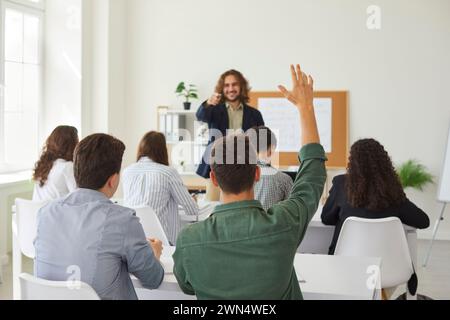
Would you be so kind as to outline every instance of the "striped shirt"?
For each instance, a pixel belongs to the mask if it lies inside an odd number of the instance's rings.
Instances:
[[[178,205],[181,205],[187,215],[197,215],[199,211],[198,206],[189,193],[177,171],[170,167],[156,163],[147,157],[144,157],[136,163],[126,168],[123,173],[124,206],[129,207],[136,207],[149,206],[155,211],[170,242],[175,245],[177,236],[181,228],[181,222],[178,210]]]
[[[261,177],[259,182],[255,186],[255,199],[259,200],[263,206],[266,211],[271,207],[276,204],[287,199],[290,195],[293,184],[292,178],[288,175],[278,170],[267,164],[261,162],[257,162],[261,170]]]

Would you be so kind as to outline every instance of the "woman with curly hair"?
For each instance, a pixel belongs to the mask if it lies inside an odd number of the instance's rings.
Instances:
[[[407,199],[390,157],[381,144],[373,139],[365,139],[356,142],[351,148],[347,174],[335,177],[329,196],[322,212],[322,220],[325,225],[336,225],[334,236],[328,254],[334,254],[335,248],[342,226],[346,219],[352,216],[369,219],[380,219],[390,217],[398,217],[406,225],[420,229],[428,228],[430,223],[428,215]]]
[[[77,128],[69,126],[58,126],[51,134],[48,138],[44,147],[40,158],[35,166],[33,178],[35,185],[33,196],[33,201],[40,201],[53,200],[62,197],[76,189],[76,184],[73,171],[73,156],[74,150],[79,141]]]

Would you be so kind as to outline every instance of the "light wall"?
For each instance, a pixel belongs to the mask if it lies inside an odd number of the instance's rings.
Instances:
[[[193,1],[175,0],[126,0],[125,56],[123,61],[125,69],[125,114],[118,113],[114,121],[123,116],[125,125],[124,139],[127,144],[126,163],[132,163],[137,144],[144,132],[157,127],[156,107],[163,104],[181,108],[182,101],[174,96],[174,91],[178,81],[187,81],[198,85],[202,99],[206,99],[212,92],[219,74],[229,68],[239,69],[248,77],[255,91],[273,91],[279,83],[290,84],[288,64],[298,62],[315,77],[317,90],[348,90],[350,94],[350,144],[363,137],[374,137],[383,143],[397,164],[414,157],[426,165],[436,177],[440,176],[450,119],[450,97],[447,93],[450,85],[450,1],[444,0],[380,0],[376,3],[381,8],[382,20],[381,30],[367,30],[367,7],[375,3],[365,0],[253,0],[239,1],[197,0]],[[440,208],[436,200],[437,186],[429,186],[423,193],[408,191],[408,196],[429,214],[433,223]],[[450,238],[450,224],[446,220],[440,228],[439,238]],[[428,237],[432,231],[428,230],[420,235]]]
[[[126,49],[124,44],[126,39],[126,0],[83,0],[83,14],[82,71],[83,75],[82,92],[83,136],[100,132],[112,134],[122,139],[124,138],[124,116],[126,111],[125,102],[125,53]]]
[[[58,125],[71,125],[81,129],[81,89],[82,77],[81,66],[82,62],[81,57],[81,0],[46,0],[45,38],[44,45],[45,58],[44,69],[44,79],[45,83],[44,94],[44,116],[40,139],[42,144],[51,131]]]

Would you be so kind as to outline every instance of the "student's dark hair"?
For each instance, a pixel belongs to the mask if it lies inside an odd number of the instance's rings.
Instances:
[[[346,183],[346,192],[349,203],[356,208],[364,208],[375,211],[382,210],[400,205],[406,200],[406,196],[390,157],[382,145],[377,141],[373,139],[365,139],[357,141],[351,148]]]
[[[251,88],[250,88],[248,80],[244,77],[242,73],[236,70],[229,70],[220,76],[220,78],[217,83],[215,91],[220,94],[222,94],[222,98],[221,103],[225,103],[225,98],[223,94],[224,90],[225,83],[225,79],[229,76],[234,76],[237,80],[239,83],[241,90],[241,92],[239,98],[240,102],[244,103],[248,103],[250,100],[249,96],[250,94]]]
[[[78,132],[76,128],[71,126],[57,126],[47,139],[42,151],[40,158],[35,165],[33,176],[33,180],[39,183],[41,187],[47,182],[48,176],[56,160],[61,159],[68,161],[73,161],[74,150],[79,140],[78,137]]]
[[[215,175],[222,191],[228,194],[238,194],[251,189],[254,185],[257,166],[257,154],[248,137],[242,134],[237,135],[231,135],[216,141],[212,149],[211,156],[211,168]]]
[[[153,131],[146,133],[142,139],[140,143],[138,148],[137,161],[138,161],[143,157],[147,157],[157,163],[167,166],[169,166],[169,161],[167,148],[165,136],[161,133]]]
[[[272,148],[276,148],[277,144],[277,140],[275,135],[268,127],[264,126],[259,126],[249,129],[246,133],[246,135],[249,136],[251,142],[256,149],[258,153],[262,152],[266,152]]]
[[[82,140],[75,149],[74,158],[74,174],[77,185],[80,188],[95,190],[101,189],[112,175],[120,173],[125,146],[121,141],[109,135],[103,134],[94,134]]]

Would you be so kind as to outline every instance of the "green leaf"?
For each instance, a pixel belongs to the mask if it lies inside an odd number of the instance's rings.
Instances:
[[[175,93],[181,93],[186,89],[185,84],[184,82],[180,82],[182,83],[178,83],[180,84],[178,85]]]
[[[406,189],[408,187],[422,191],[425,186],[430,183],[434,184],[434,178],[428,171],[426,167],[421,164],[416,160],[409,160],[400,166],[397,170],[402,186]]]
[[[198,99],[198,95],[197,93],[198,91],[196,85],[190,83],[187,90],[185,82],[180,82],[180,83],[177,88],[175,93],[178,94],[178,97],[182,97],[181,96],[185,97],[186,101],[189,102],[189,98]]]

